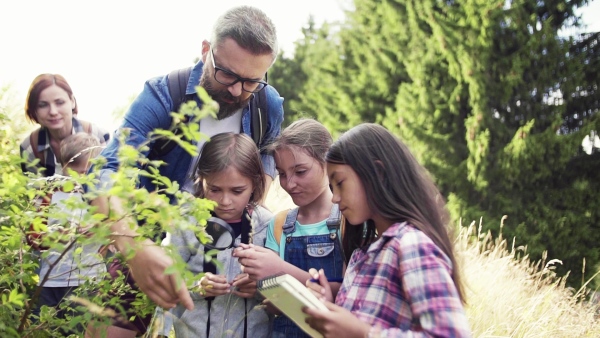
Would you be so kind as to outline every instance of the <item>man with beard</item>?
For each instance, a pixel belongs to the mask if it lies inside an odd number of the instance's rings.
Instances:
[[[260,10],[246,5],[230,9],[216,21],[211,40],[202,42],[202,58],[192,69],[185,94],[193,94],[197,85],[201,85],[219,106],[217,118],[207,117],[200,121],[200,131],[209,136],[224,132],[245,133],[251,135],[251,114],[250,104],[252,96],[260,91],[266,91],[268,119],[266,126],[267,130],[260,146],[269,144],[280,132],[283,115],[283,99],[274,88],[268,85],[265,80],[267,71],[275,61],[278,49],[275,27],[270,19]],[[175,275],[165,275],[163,271],[173,263],[171,259],[160,246],[148,239],[140,245],[135,243],[134,238],[138,235],[135,229],[130,229],[127,221],[111,224],[111,232],[119,234],[113,238],[115,246],[121,253],[135,245],[137,254],[126,262],[138,287],[159,306],[172,309],[179,301],[187,308],[192,308],[192,301],[182,281],[178,282]],[[126,143],[137,148],[148,140],[149,133],[156,129],[170,129],[172,120],[170,113],[175,107],[169,93],[167,75],[147,80],[142,92],[131,105],[119,129],[127,129],[129,133]],[[184,190],[191,191],[193,170],[196,159],[177,146],[161,158],[167,164],[160,167],[161,174],[178,183]],[[119,136],[113,138],[101,155],[108,160],[98,175],[105,187],[110,186],[109,174],[117,170],[120,165],[118,161]],[[93,203],[102,212],[108,214],[109,206],[113,210],[122,210],[121,203],[117,198],[97,198]],[[276,173],[273,156],[262,154],[262,160],[267,176],[267,190]],[[140,186],[152,191],[156,188],[149,178],[140,176]],[[136,331],[144,330],[137,326]],[[197,99],[198,105],[203,104]],[[197,145],[201,150],[202,144]]]

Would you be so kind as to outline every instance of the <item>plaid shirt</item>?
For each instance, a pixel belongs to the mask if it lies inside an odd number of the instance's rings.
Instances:
[[[62,175],[62,167],[55,155],[50,144],[50,134],[46,127],[40,127],[38,139],[37,149],[40,154],[43,154],[44,163],[38,163],[36,167],[28,166],[26,162],[22,164],[22,171],[35,173],[41,168],[47,169],[43,172],[43,176],[48,177],[52,176],[55,174]],[[21,156],[27,159],[28,164],[32,162],[36,159],[32,146],[29,134],[21,144],[20,147]],[[103,129],[91,124],[91,134],[97,137],[101,145],[105,145],[110,136],[108,132]],[[82,124],[75,118],[73,118],[72,134],[82,132],[86,132]]]
[[[366,252],[359,249],[354,252],[349,263],[343,283],[336,298],[336,304],[349,310],[361,320],[380,330],[380,337],[470,337],[471,334],[465,312],[454,283],[451,277],[452,265],[448,257],[423,233],[407,223],[396,223],[384,232],[381,238],[370,245]]]

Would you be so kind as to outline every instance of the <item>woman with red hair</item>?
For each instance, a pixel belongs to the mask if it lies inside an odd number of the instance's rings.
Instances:
[[[41,126],[23,140],[20,146],[22,157],[26,158],[27,162],[22,164],[23,172],[40,173],[47,177],[57,174],[62,174],[62,167],[60,163],[60,142],[67,137],[78,132],[85,132],[95,136],[103,146],[109,139],[108,132],[88,122],[76,119],[78,111],[76,101],[70,86],[63,76],[56,74],[41,74],[34,79],[30,87],[27,97],[25,108],[26,117]],[[40,159],[37,164],[33,165],[34,159]]]

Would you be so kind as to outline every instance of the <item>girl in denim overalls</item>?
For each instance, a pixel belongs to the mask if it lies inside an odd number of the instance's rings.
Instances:
[[[341,214],[337,206],[332,203],[332,196],[326,171],[324,157],[332,142],[332,137],[326,128],[316,120],[302,119],[291,124],[269,147],[274,156],[281,186],[290,196],[298,207],[278,214],[270,223],[267,232],[266,248],[272,249],[275,253],[266,254],[262,248],[253,248],[241,250],[239,263],[248,264],[251,278],[261,279],[270,274],[289,273],[304,284],[310,277],[307,271],[311,268],[322,269],[330,277],[330,281],[337,280],[333,285],[336,292],[344,272],[344,263],[340,240],[341,232],[340,228]],[[307,337],[305,333],[289,319],[282,315],[275,318],[273,337],[284,337],[288,338]],[[253,256],[252,251],[256,252],[259,256]]]

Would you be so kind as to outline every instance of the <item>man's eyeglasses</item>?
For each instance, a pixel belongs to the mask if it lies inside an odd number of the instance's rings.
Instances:
[[[243,78],[234,73],[216,66],[214,56],[213,50],[214,49],[210,48],[212,64],[214,69],[214,76],[215,80],[221,84],[226,86],[230,86],[240,82],[242,83],[242,89],[247,92],[252,93],[256,93],[260,91],[269,84],[266,81]]]

